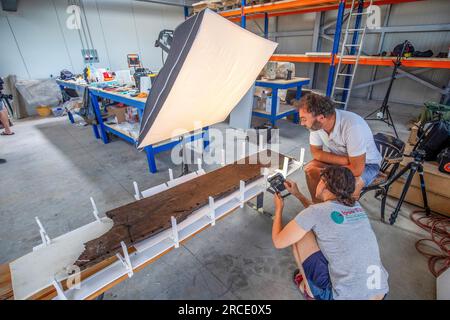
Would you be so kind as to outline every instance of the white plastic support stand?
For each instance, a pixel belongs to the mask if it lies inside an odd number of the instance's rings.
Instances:
[[[264,149],[264,137],[261,133],[259,136],[259,151],[263,151]]]
[[[169,181],[170,181],[174,180],[173,175],[173,171],[170,167],[168,170],[169,174]]]
[[[225,150],[223,149],[221,149],[221,166],[225,166],[226,164],[226,157]]]
[[[210,196],[209,199],[209,207],[210,211],[209,212],[209,216],[211,220],[211,226],[214,226],[215,224],[215,219],[216,221],[215,214],[215,207],[214,198]]]
[[[242,208],[244,207],[245,193],[245,182],[242,180],[240,180],[240,191],[239,198],[240,204],[240,208]]]
[[[141,200],[139,199],[143,198],[139,190],[139,189],[138,185],[136,181],[133,181],[134,191],[135,189],[135,194],[134,196],[136,200]]]
[[[39,230],[42,241],[44,246],[47,246],[51,244],[51,240],[44,228],[40,221],[38,217],[35,217],[35,219],[38,225],[40,230]]]
[[[172,238],[175,244],[175,248],[179,248],[179,241],[178,232],[177,223],[175,217],[171,216],[172,232]]]
[[[264,178],[264,189],[266,189],[269,187],[268,178],[269,174],[269,170],[266,166],[263,170]]]
[[[301,168],[303,168],[304,162],[305,150],[306,149],[302,148],[300,150],[300,156],[299,161]]]
[[[284,157],[284,159],[282,173],[285,178],[287,177],[288,171],[289,158],[288,157]]]
[[[58,298],[61,300],[68,300],[66,295],[65,295],[64,291],[59,282],[58,282],[54,279],[52,282],[52,283],[56,290]]]
[[[198,168],[199,173],[202,169],[202,159],[200,158],[198,158],[198,163],[197,161]]]
[[[130,258],[128,252],[128,250],[124,242],[122,241],[121,240],[121,245],[123,253],[123,258],[118,252],[116,255],[117,257],[122,263],[126,269],[128,274],[128,276],[130,279],[133,275],[134,274]]]
[[[99,213],[95,202],[93,198],[94,197],[90,197],[90,199],[93,209],[93,214],[95,218],[98,222],[102,222],[101,221],[99,217]]]

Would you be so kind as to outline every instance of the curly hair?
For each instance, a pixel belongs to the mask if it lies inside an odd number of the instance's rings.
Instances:
[[[353,206],[355,202],[353,195],[355,188],[356,180],[350,169],[345,167],[335,166],[330,166],[323,169],[320,176],[323,180],[325,184],[327,189],[336,196],[336,200],[341,203],[347,206]]]
[[[320,95],[312,93],[308,93],[303,96],[300,100],[295,100],[294,105],[299,109],[305,107],[308,113],[312,113],[314,117],[322,114],[325,117],[327,117],[335,114],[335,105],[331,99],[325,96]]]

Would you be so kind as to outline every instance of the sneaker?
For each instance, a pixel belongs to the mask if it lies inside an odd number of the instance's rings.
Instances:
[[[302,294],[306,300],[315,300],[313,296],[312,298],[307,292],[306,281],[301,273],[299,269],[296,269],[294,273],[293,280],[296,286]]]

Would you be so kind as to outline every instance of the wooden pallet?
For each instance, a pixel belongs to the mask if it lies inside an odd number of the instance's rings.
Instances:
[[[217,11],[219,9],[218,8],[222,7],[222,1],[218,0],[210,0],[206,1],[201,1],[193,4],[193,13],[195,14],[207,8]]]

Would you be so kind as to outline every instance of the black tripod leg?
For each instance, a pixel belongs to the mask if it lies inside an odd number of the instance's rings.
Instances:
[[[387,110],[388,120],[388,124],[392,126],[395,134],[396,138],[399,139],[399,137],[394,123],[390,112],[388,108]]]
[[[381,218],[382,222],[385,222],[385,211],[387,196],[387,192],[385,191],[383,191],[383,193],[381,201]]]
[[[427,195],[426,192],[424,176],[423,171],[423,166],[421,165],[419,165],[418,170],[417,170],[419,174],[421,190],[423,199],[423,204],[426,214],[426,215],[430,215],[430,209],[428,205]]]
[[[371,114],[366,115],[364,119],[367,120],[372,120],[368,118],[370,118],[370,117],[380,111],[380,108],[377,108],[377,109],[370,113]]]
[[[391,215],[389,219],[390,224],[393,225],[395,222],[402,204],[409,188],[413,178],[417,170],[417,166],[411,166],[411,168],[408,176],[403,189],[396,207],[394,211]]]

